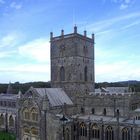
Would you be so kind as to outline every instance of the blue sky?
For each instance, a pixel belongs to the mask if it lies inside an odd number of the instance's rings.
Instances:
[[[75,23],[78,27],[78,32],[83,34],[83,32],[86,28],[89,37],[93,33],[95,33],[95,76],[96,82],[108,81],[109,82],[127,80],[140,80],[140,33],[140,0],[0,0],[0,83],[14,82],[45,81],[50,81],[50,55],[49,36],[51,31],[53,31],[55,36],[60,35],[60,30],[64,28],[65,34],[73,32],[73,27]]]

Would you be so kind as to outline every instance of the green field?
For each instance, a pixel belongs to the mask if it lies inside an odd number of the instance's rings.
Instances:
[[[16,140],[16,136],[13,134],[4,132],[0,132],[0,140]]]

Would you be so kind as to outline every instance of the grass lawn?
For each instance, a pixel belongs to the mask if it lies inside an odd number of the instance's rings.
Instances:
[[[13,134],[4,132],[0,132],[0,140],[16,140],[16,136]]]

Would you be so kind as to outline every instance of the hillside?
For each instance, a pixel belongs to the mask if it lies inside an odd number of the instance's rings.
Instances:
[[[140,81],[121,81],[117,82],[105,82],[95,83],[95,88],[104,87],[128,87],[132,89],[132,91],[140,92]],[[51,86],[50,82],[34,82],[24,83],[14,82],[16,83],[11,83],[13,90],[14,93],[18,93],[19,89],[22,93],[24,93],[32,86],[36,88],[50,88]],[[8,85],[9,84],[0,84],[0,93],[5,93],[7,89]]]
[[[24,83],[14,82],[16,83],[11,83],[12,89],[13,87],[13,92],[16,93],[18,93],[19,89],[22,93],[24,93],[32,86],[36,88],[50,88],[51,87],[50,82],[34,82]],[[5,93],[7,89],[8,85],[9,84],[0,84],[0,93]]]

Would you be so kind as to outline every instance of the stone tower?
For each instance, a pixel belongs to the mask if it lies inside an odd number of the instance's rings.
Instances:
[[[53,88],[63,88],[69,95],[73,95],[76,93],[84,93],[93,92],[94,90],[94,40],[94,34],[92,34],[92,38],[87,37],[87,35],[86,31],[84,31],[84,35],[77,33],[77,28],[75,25],[73,33],[64,35],[64,30],[61,31],[61,35],[59,36],[53,37],[53,33],[52,32],[50,33],[51,53],[51,84]]]

